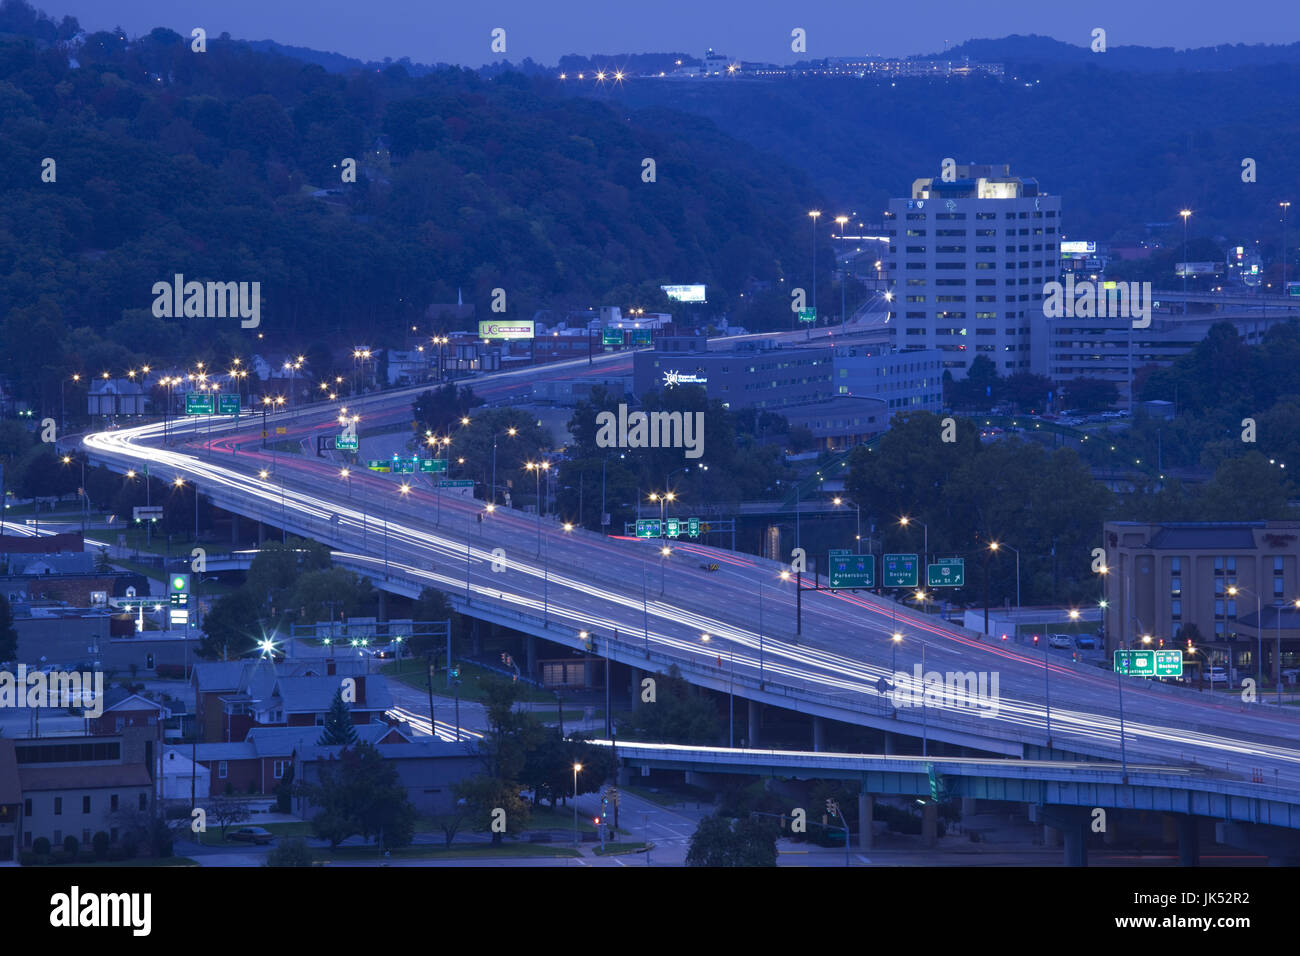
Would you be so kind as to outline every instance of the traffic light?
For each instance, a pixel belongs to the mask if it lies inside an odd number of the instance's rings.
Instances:
[[[1033,642],[1035,646],[1038,644],[1039,639],[1039,635],[1035,634],[1034,636],[1033,634]]]
[[[458,665],[451,668],[450,676],[454,679],[459,679],[460,673]]]
[[[593,822],[598,827],[601,823],[601,817],[597,816],[598,817],[594,817]]]

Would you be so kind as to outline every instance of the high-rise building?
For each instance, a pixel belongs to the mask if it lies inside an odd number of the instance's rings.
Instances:
[[[884,221],[890,241],[887,258],[894,304],[890,319],[895,346],[901,350],[936,349],[943,354],[942,367],[962,379],[976,355],[986,355],[1002,376],[1024,371],[1045,372],[1047,353],[1042,305],[1044,284],[1058,279],[1061,200],[1041,192],[1036,179],[1010,176],[1009,165],[947,165],[940,177],[916,179],[909,198],[891,199]]]

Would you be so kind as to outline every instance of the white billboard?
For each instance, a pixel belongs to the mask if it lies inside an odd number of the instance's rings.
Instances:
[[[479,322],[479,337],[483,339],[530,339],[534,337],[534,323],[530,321],[524,322],[511,322],[484,320]]]
[[[1060,253],[1063,255],[1094,255],[1096,252],[1096,241],[1061,241],[1060,246]]]
[[[671,300],[690,303],[704,303],[706,299],[706,285],[666,285],[660,287]]]

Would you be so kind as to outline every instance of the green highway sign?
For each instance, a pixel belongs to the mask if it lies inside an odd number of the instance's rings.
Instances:
[[[882,558],[882,583],[883,587],[904,588],[913,588],[918,586],[918,554],[885,554]]]
[[[444,473],[448,471],[448,459],[420,459],[418,468],[420,472],[425,473],[425,472],[434,473],[440,472]]]
[[[447,488],[450,487],[473,487],[475,481],[468,479],[461,479],[455,480],[441,479],[439,482],[439,487]]]
[[[828,553],[830,557],[851,555],[853,552],[848,549],[831,549]]]
[[[415,473],[416,460],[407,460],[394,458],[391,462],[391,472],[396,473]]]
[[[390,463],[386,460],[368,460],[367,465],[368,469],[380,472],[386,472],[390,471]]]
[[[678,519],[666,519],[666,536],[675,538],[679,536],[681,528],[680,527],[680,523]]]
[[[688,518],[688,535],[691,537],[698,537],[700,533],[700,523],[698,518]]]
[[[1125,676],[1148,677],[1181,677],[1183,672],[1183,659],[1181,650],[1166,650],[1135,649],[1114,651],[1114,668],[1117,673]]]
[[[830,570],[829,575],[831,588],[871,588],[875,586],[875,555],[856,555],[839,553],[830,555],[829,560]]]
[[[335,440],[335,449],[356,451],[359,447],[357,438],[355,434],[341,433]]]
[[[652,346],[652,330],[648,329],[634,329],[631,334],[631,344],[635,347],[647,347]]]
[[[213,414],[213,398],[211,394],[190,392],[185,395],[185,406],[187,415],[202,414]]]
[[[798,321],[806,323],[812,323],[816,321],[817,314],[815,309],[801,309],[798,313]]]
[[[223,415],[236,415],[240,414],[241,408],[240,395],[223,393],[218,396],[218,412]]]
[[[963,587],[965,583],[964,576],[964,558],[940,558],[935,563],[927,565],[927,587]]]
[[[660,519],[638,519],[636,523],[636,537],[641,538],[653,538],[661,536]]]
[[[622,329],[606,328],[602,330],[602,344],[609,346],[622,346],[624,342],[624,334]]]

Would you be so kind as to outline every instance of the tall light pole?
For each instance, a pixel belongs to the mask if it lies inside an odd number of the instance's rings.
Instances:
[[[1287,241],[1287,211],[1292,203],[1289,201],[1278,202],[1282,210],[1282,254],[1283,276],[1282,289],[1283,295],[1288,295],[1288,290],[1287,282],[1288,272]]]
[[[1240,593],[1250,594],[1256,597],[1257,604],[1257,686],[1262,686],[1262,603],[1260,596],[1255,592],[1248,589],[1239,587],[1234,585],[1227,588],[1227,593],[1234,598]]]
[[[822,213],[817,210],[813,210],[808,213],[812,221],[812,306],[814,314],[814,323],[807,323],[806,337],[810,340],[811,327],[815,322],[817,307],[816,247],[816,222]]]
[[[661,516],[660,523],[661,539],[666,539],[666,520],[665,509],[666,503],[676,501],[676,494],[670,490],[662,494],[655,492],[650,493],[647,500],[659,503]]]
[[[573,789],[574,811],[574,821],[573,825],[574,833],[574,845],[578,846],[577,809],[577,776],[582,767],[581,763],[573,763],[574,782]]]
[[[542,506],[540,494],[540,480],[542,473],[549,470],[550,466],[549,460],[539,462],[527,462],[525,466],[527,470],[533,472],[535,476],[535,499],[537,515],[537,538],[538,556],[541,556],[541,526]]]
[[[495,505],[496,497],[496,459],[497,441],[499,434],[498,430],[494,430],[493,435],[492,480],[492,484],[490,501]],[[517,433],[516,427],[509,427],[505,430],[509,437],[514,437]],[[462,419],[462,424],[468,424],[468,419]]]
[[[847,216],[837,216],[834,221],[840,226],[841,252],[841,256],[843,259],[841,279],[841,321],[842,331],[844,330],[846,322],[846,296],[847,274],[847,257],[844,256],[844,227],[848,220]]]
[[[1183,221],[1184,243],[1183,296],[1183,314],[1186,315],[1188,311],[1187,292],[1187,278],[1189,269],[1188,256],[1188,236],[1187,232],[1188,224],[1188,220],[1191,214],[1191,210],[1186,209],[1179,211]]]
[[[1013,551],[1016,556],[1016,577],[1017,611],[1020,611],[1021,607],[1020,576],[1020,557],[1018,549],[1004,543],[995,541],[990,543],[989,550],[996,553],[1000,548],[1007,548]],[[1017,622],[1017,636],[1019,625]]]
[[[891,659],[891,677],[890,684],[894,682],[897,673],[896,664],[896,656],[898,644],[902,641],[903,635],[895,630],[891,637],[892,650]]]
[[[671,555],[671,550],[668,546],[663,546],[660,551],[661,555],[661,596],[665,595],[666,587],[666,559]]]
[[[860,535],[860,506],[855,502],[850,502],[855,510],[855,539],[860,552],[861,533]],[[832,499],[833,504],[837,507],[845,503],[845,499],[838,496]]]
[[[908,527],[913,522],[920,524],[923,528],[923,546],[922,565],[925,566],[928,562],[928,524],[908,516],[902,516],[899,520],[899,524],[904,527]]]
[[[734,749],[734,647],[729,644],[729,662],[730,666],[729,691],[729,747]],[[701,635],[701,641],[707,644],[712,639],[709,634],[705,633]]]

